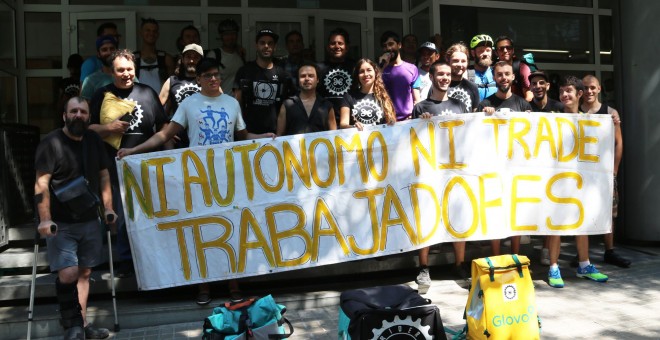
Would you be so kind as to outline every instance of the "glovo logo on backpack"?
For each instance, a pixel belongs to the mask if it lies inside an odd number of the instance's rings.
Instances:
[[[534,288],[528,268],[529,260],[526,256],[510,255],[502,255],[493,257],[474,260],[472,264],[472,283],[466,306],[465,314],[467,321],[467,339],[540,339],[540,326],[535,301]]]

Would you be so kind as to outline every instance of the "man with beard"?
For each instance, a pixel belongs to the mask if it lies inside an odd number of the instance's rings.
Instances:
[[[560,102],[548,97],[547,93],[550,87],[549,79],[544,71],[535,71],[529,75],[530,89],[533,95],[533,99],[529,102],[533,112],[564,112],[564,105]]]
[[[292,96],[285,100],[279,112],[278,120],[277,135],[288,135],[333,130],[337,128],[333,106],[330,102],[321,97],[317,96],[316,91],[319,81],[317,74],[317,68],[314,63],[308,62],[302,65],[298,71],[298,81],[300,90],[299,94]]]
[[[170,77],[164,83],[159,96],[161,104],[164,106],[167,116],[171,117],[172,113],[176,111],[181,102],[193,94],[201,90],[196,80],[196,71],[195,66],[203,56],[203,51],[202,47],[196,44],[189,44],[183,49],[181,61],[178,74]],[[178,139],[175,142],[174,148],[181,148],[188,147],[189,141],[185,132],[177,135]]]
[[[484,112],[491,115],[497,111],[507,111],[520,112],[531,111],[531,105],[521,97],[512,93],[511,88],[514,76],[511,65],[505,62],[497,62],[493,69],[494,76],[497,86],[497,92],[483,100],[479,104],[477,110],[479,112]]]
[[[352,81],[351,75],[356,61],[348,57],[348,50],[350,41],[348,32],[341,28],[337,28],[329,33],[327,47],[326,45],[327,58],[324,62],[319,64],[319,78],[320,82],[319,87],[319,93],[333,104],[334,113],[340,112],[343,102],[344,95],[348,92],[351,87]],[[337,125],[339,125],[339,114],[336,114]]]
[[[109,337],[109,330],[102,328],[95,328],[86,320],[86,310],[88,299],[91,268],[101,263],[102,235],[103,235],[96,205],[85,212],[74,213],[51,192],[50,187],[58,188],[73,179],[83,175],[88,182],[88,187],[96,196],[101,197],[107,223],[111,223],[115,220],[107,160],[103,155],[103,144],[99,136],[88,128],[90,116],[87,102],[79,97],[73,97],[67,101],[63,115],[65,126],[50,133],[39,144],[35,158],[36,179],[35,186],[35,200],[39,218],[38,232],[47,239],[47,255],[51,271],[57,272],[56,291],[61,317],[61,324],[65,328],[64,339],[103,339]]]
[[[238,24],[233,19],[225,19],[218,24],[218,32],[220,36],[221,43],[221,47],[208,51],[206,57],[215,58],[221,67],[221,72],[222,82],[221,86],[223,93],[233,96],[233,88],[235,81],[235,77],[238,71],[245,63],[245,49],[238,45],[238,33],[240,29]]]
[[[117,48],[117,42],[113,36],[108,35],[99,37],[96,41],[97,57],[102,62],[102,68],[93,73],[86,78],[82,85],[81,92],[81,97],[89,101],[91,98],[98,89],[111,83],[112,83],[112,75],[111,66],[108,59]]]
[[[114,82],[103,87],[96,92],[91,103],[91,129],[98,133],[105,142],[106,153],[109,160],[109,169],[113,193],[113,204],[120,213],[117,222],[117,249],[120,262],[117,271],[117,277],[125,277],[133,275],[133,266],[131,253],[123,216],[123,212],[115,161],[116,152],[119,148],[132,147],[145,141],[166,124],[167,118],[157,95],[149,86],[135,82],[135,57],[129,50],[123,49],[114,52],[110,58]]]
[[[493,70],[494,75],[497,86],[497,92],[480,102],[477,109],[478,112],[485,112],[488,116],[498,111],[531,112],[531,105],[521,97],[512,93],[511,87],[514,77],[512,66],[503,61],[495,63]],[[511,236],[511,252],[514,254],[519,254],[521,236]],[[501,240],[491,240],[492,251],[494,255],[500,255],[500,246]]]
[[[221,92],[221,78],[217,61],[211,58],[202,58],[196,66],[196,82],[202,86],[200,92],[192,95],[180,104],[170,123],[167,127],[152,136],[144,142],[136,146],[120,149],[116,155],[121,158],[133,154],[147,152],[155,150],[176,135],[187,129],[188,137],[192,146],[211,145],[232,142],[236,140],[267,138],[275,138],[275,133],[253,134],[248,132],[242,117],[238,100]],[[207,282],[199,285],[197,300],[198,305],[205,305],[211,302],[210,288]],[[240,298],[240,291],[236,279],[229,282],[231,298],[236,299]]]
[[[478,87],[472,82],[465,78],[464,75],[468,67],[469,60],[467,47],[462,43],[456,43],[449,47],[446,53],[446,58],[451,68],[451,78],[450,88],[448,92],[448,97],[459,99],[466,107],[468,112],[472,112],[475,111],[480,100]]]
[[[249,62],[239,69],[236,75],[234,87],[234,96],[241,105],[243,117],[248,131],[260,134],[269,132],[276,133],[277,123],[277,118],[282,101],[288,96],[293,87],[291,78],[281,66],[275,63],[273,58],[279,36],[269,29],[263,29],[257,33],[255,41],[257,53],[256,61]]]
[[[413,112],[413,118],[422,118],[427,119],[433,116],[453,114],[460,114],[468,112],[464,104],[460,100],[449,97],[448,92],[451,81],[451,68],[445,61],[437,61],[430,66],[430,78],[432,82],[432,89],[428,98],[415,105]],[[428,256],[430,247],[420,248],[418,253],[420,269],[416,281],[422,290],[427,289],[431,284],[430,274],[428,266]],[[457,278],[462,279],[466,278],[465,270],[462,267],[463,259],[457,256],[455,266],[452,272],[456,273]]]
[[[432,86],[432,80],[429,75],[429,71],[431,66],[439,57],[439,55],[435,44],[431,42],[425,42],[420,46],[418,50],[419,58],[419,63],[418,70],[420,81],[420,98],[425,99],[429,96],[429,91]]]
[[[493,76],[493,71],[491,67],[492,63],[492,55],[493,39],[488,35],[480,34],[473,37],[470,43],[471,55],[475,60],[474,69],[468,70],[468,79],[476,84],[479,90],[479,97],[481,101],[488,97],[497,92],[496,85]]]
[[[383,65],[382,70],[382,76],[385,87],[394,105],[397,121],[402,121],[411,118],[413,106],[420,101],[420,77],[416,66],[402,60],[400,53],[401,47],[401,42],[399,36],[390,30],[382,34],[380,41],[384,52],[379,59],[379,65]]]

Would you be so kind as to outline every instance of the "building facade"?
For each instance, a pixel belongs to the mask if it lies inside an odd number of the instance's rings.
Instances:
[[[176,41],[183,26],[194,25],[200,30],[202,46],[206,49],[218,48],[220,44],[217,28],[219,22],[230,17],[240,24],[239,42],[245,47],[248,59],[254,59],[254,33],[268,26],[283,37],[290,30],[300,30],[311,57],[323,61],[328,32],[337,27],[345,28],[350,34],[349,55],[354,58],[365,57],[373,58],[380,53],[379,38],[383,31],[392,30],[402,35],[415,34],[420,44],[439,33],[444,48],[457,41],[468,42],[473,35],[483,32],[492,36],[506,35],[514,39],[518,56],[532,52],[537,65],[557,79],[566,73],[580,76],[590,73],[600,77],[604,88],[602,101],[619,108],[625,121],[624,136],[638,135],[638,130],[629,131],[628,126],[650,131],[660,126],[650,112],[640,120],[626,113],[639,110],[636,93],[628,94],[629,86],[649,93],[649,87],[633,78],[636,73],[627,73],[631,60],[651,49],[658,49],[657,44],[647,44],[631,53],[626,41],[642,44],[653,31],[651,12],[660,8],[657,2],[604,0],[529,0],[507,1],[475,0],[410,0],[392,1],[370,0],[87,0],[0,0],[0,89],[0,121],[37,125],[43,134],[61,125],[61,108],[57,107],[60,81],[68,75],[66,60],[73,52],[89,58],[95,54],[96,27],[101,23],[111,21],[117,24],[121,37],[120,47],[134,49],[140,46],[138,31],[141,18],[156,18],[160,23],[159,48],[173,54],[177,53]],[[633,207],[624,202],[620,220],[630,216],[630,223],[626,220],[625,234],[634,239],[660,240],[659,209],[652,209],[648,202],[657,202],[660,190],[645,191],[655,168],[645,153],[638,149],[652,143],[653,135],[643,134],[648,140],[636,141],[626,138],[624,169],[640,166],[650,170],[640,178],[631,174],[625,174],[626,196],[637,195],[643,190],[645,204],[637,204]],[[278,55],[287,53],[280,38]],[[632,229],[641,228],[631,224],[645,224],[640,234]],[[645,232],[648,228],[655,229],[651,235]],[[647,71],[650,83],[654,79]]]

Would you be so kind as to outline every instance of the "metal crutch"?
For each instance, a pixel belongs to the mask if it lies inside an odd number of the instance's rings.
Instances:
[[[114,332],[120,332],[120,326],[118,320],[115,287],[114,268],[112,250],[111,232],[110,225],[103,220],[102,222],[105,226],[108,240],[109,260],[109,265],[111,277],[111,288],[113,305],[114,315]],[[112,219],[110,223],[116,222],[117,215],[113,214],[107,214],[106,220],[110,220],[110,215],[112,215]]]
[[[31,328],[33,319],[34,297],[35,293],[36,277],[36,273],[38,257],[40,235],[37,229],[35,233],[34,244],[34,252],[32,273],[30,293],[30,298],[28,316],[27,340],[31,340]],[[54,224],[50,225],[51,233],[56,233],[58,227]]]

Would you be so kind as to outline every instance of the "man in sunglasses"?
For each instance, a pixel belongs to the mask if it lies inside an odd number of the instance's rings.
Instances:
[[[500,36],[495,41],[495,52],[499,61],[504,61],[511,65],[513,69],[515,77],[512,87],[513,93],[522,97],[529,101],[533,100],[533,95],[530,90],[530,83],[528,78],[531,73],[531,70],[528,65],[516,59],[513,40],[507,36]]]

